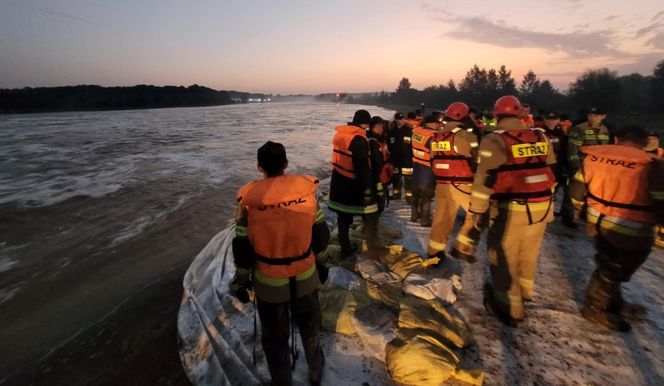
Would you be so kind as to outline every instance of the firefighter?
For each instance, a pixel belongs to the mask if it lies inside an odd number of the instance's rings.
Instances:
[[[570,128],[567,139],[566,154],[566,164],[568,176],[574,176],[583,161],[583,154],[578,150],[583,146],[605,145],[609,143],[609,129],[602,123],[606,117],[606,113],[601,109],[597,107],[592,107],[587,114],[587,121]],[[574,209],[572,205],[568,190],[566,188],[561,209],[562,222],[564,226],[574,229],[578,227],[574,220]]]
[[[631,326],[627,319],[641,315],[647,310],[642,306],[627,302],[622,296],[621,283],[627,282],[648,257],[655,240],[655,226],[664,222],[664,162],[643,151],[647,141],[647,131],[637,126],[625,126],[616,133],[616,144],[585,147],[581,149],[586,155],[582,166],[575,175],[570,185],[570,192],[577,215],[585,205],[588,233],[595,238],[597,267],[591,276],[586,293],[586,305],[580,313],[588,320],[617,331],[629,331]]]
[[[419,221],[422,227],[431,227],[431,202],[435,192],[436,180],[431,167],[431,145],[435,135],[441,124],[439,118],[434,115],[428,115],[424,120],[424,127],[418,127],[413,130],[412,140],[413,184],[413,193],[411,205],[411,222],[415,222]]]
[[[372,180],[376,187],[376,198],[378,206],[378,212],[382,213],[386,207],[387,187],[392,177],[393,169],[384,135],[384,121],[380,116],[372,117],[367,135],[369,142],[370,164],[371,164]]]
[[[401,191],[403,186],[405,192],[404,196],[410,205],[412,194],[412,151],[411,140],[413,128],[407,124],[403,113],[395,113],[394,120],[389,135],[388,147],[394,167],[393,188],[393,194],[392,199],[397,200],[401,199],[402,195]]]
[[[525,127],[531,128],[535,127],[534,119],[532,114],[531,113],[531,108],[529,104],[524,103],[522,104],[523,110],[521,117],[520,117],[522,122]]]
[[[514,328],[524,317],[524,302],[532,300],[538,254],[547,224],[553,219],[552,194],[555,184],[555,178],[551,166],[555,164],[555,154],[551,148],[551,144],[542,129],[533,129],[525,127],[520,119],[524,110],[515,96],[504,96],[497,100],[494,107],[494,113],[498,120],[497,128],[483,138],[479,148],[479,162],[472,189],[469,207],[470,225],[461,229],[453,247],[461,255],[460,248],[469,247],[466,251],[473,251],[481,233],[487,224],[487,214],[491,217],[487,241],[492,285],[488,283],[484,286],[484,306],[502,322]]]
[[[648,143],[645,149],[648,153],[652,154],[660,158],[664,157],[664,149],[660,147],[660,141],[659,134],[653,131],[648,133]]]
[[[557,189],[563,188],[567,186],[566,180],[567,178],[564,172],[563,166],[565,162],[565,151],[564,153],[565,136],[563,128],[560,124],[561,119],[557,113],[549,112],[544,115],[542,128],[544,129],[545,133],[549,139],[556,156],[557,163],[555,168],[556,172],[556,177],[558,184]]]
[[[320,384],[324,361],[319,338],[321,319],[317,290],[320,282],[325,280],[327,271],[323,264],[327,258],[327,250],[330,234],[322,212],[318,205],[316,195],[319,180],[310,176],[283,174],[288,163],[284,146],[278,143],[268,142],[258,149],[258,169],[263,175],[263,179],[253,181],[239,190],[237,197],[239,203],[236,220],[235,237],[232,244],[236,272],[230,286],[231,293],[244,303],[250,301],[249,290],[254,288],[258,313],[261,321],[262,343],[273,384],[292,385],[291,365],[288,342],[292,322],[298,326],[309,368],[309,381],[315,385]]]
[[[432,147],[432,164],[433,172],[436,178],[435,203],[435,209],[428,246],[428,257],[444,257],[449,235],[453,228],[458,209],[462,208],[467,211],[473,179],[473,174],[476,167],[477,149],[479,145],[476,135],[472,132],[472,128],[468,129],[461,123],[468,117],[469,107],[461,102],[453,102],[446,110],[442,132],[436,134]],[[467,214],[466,219],[470,220],[471,216]]]
[[[367,110],[359,110],[354,114],[353,121],[345,125],[338,126],[333,141],[332,172],[328,208],[338,214],[338,235],[342,258],[352,258],[357,247],[351,244],[349,232],[354,216],[362,216],[364,221],[364,230],[367,235],[375,235],[375,229],[378,218],[378,206],[376,202],[376,186],[372,181],[369,157],[369,145],[366,131],[371,121],[371,116]]]

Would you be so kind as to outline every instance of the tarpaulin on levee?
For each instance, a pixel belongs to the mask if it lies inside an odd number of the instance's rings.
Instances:
[[[360,228],[350,234],[360,247],[356,261],[340,261],[334,258],[338,245],[334,238],[329,249],[332,256],[329,280],[319,288],[323,329],[322,346],[326,359],[323,382],[330,385],[367,383],[372,385],[395,383],[414,385],[437,385],[449,380],[459,383],[482,384],[483,370],[474,368],[464,369],[460,358],[473,343],[471,331],[459,313],[452,305],[461,286],[458,276],[453,276],[434,266],[437,260],[427,260],[397,244],[400,231],[381,225],[379,236],[384,247],[368,249]],[[231,246],[234,230],[232,226],[214,237],[193,261],[183,280],[184,292],[178,322],[181,360],[190,380],[197,385],[253,385],[269,382],[269,375],[260,344],[260,320],[254,335],[254,308],[252,304],[243,304],[228,293],[228,285],[235,271]],[[294,378],[295,384],[307,384],[306,362],[301,358],[297,363]],[[328,213],[331,228],[335,218]],[[301,344],[297,338],[297,347],[302,354]]]

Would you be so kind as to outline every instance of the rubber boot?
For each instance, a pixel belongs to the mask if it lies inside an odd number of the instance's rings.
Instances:
[[[412,222],[416,222],[421,218],[419,210],[420,210],[419,204],[419,200],[414,197],[411,200],[411,217],[410,221]]]
[[[621,332],[627,332],[631,330],[632,326],[619,315],[607,312],[601,310],[591,306],[586,306],[581,311],[581,315],[587,320],[599,325],[601,325],[611,330]]]
[[[581,314],[585,319],[614,331],[625,332],[631,330],[631,325],[623,319],[621,315],[608,312],[613,299],[619,299],[620,295],[620,283],[612,280],[603,275],[599,268],[591,275],[586,292],[586,306],[581,310]]]
[[[511,316],[500,311],[498,309],[495,305],[495,299],[492,285],[489,283],[485,283],[483,289],[483,300],[484,306],[487,312],[495,317],[501,322],[507,326],[512,328],[516,328],[520,320],[512,318]]]
[[[321,349],[320,354],[320,358],[316,365],[309,364],[308,375],[310,384],[313,386],[321,385],[322,380],[323,376],[323,372],[325,363],[325,357]]]
[[[617,296],[613,299],[612,299],[607,311],[608,312],[619,315],[625,318],[643,318],[647,313],[646,307],[640,304],[632,303],[627,301],[623,299],[621,287],[619,289]]]
[[[352,217],[343,216],[339,216],[337,221],[338,225],[338,238],[341,249],[341,258],[347,258],[352,257],[354,253],[353,247],[352,247],[349,234],[350,230],[350,226],[352,222]]]
[[[431,227],[432,223],[431,216],[430,210],[431,212],[431,200],[422,198],[420,201],[420,218],[421,224],[419,224],[423,227]]]

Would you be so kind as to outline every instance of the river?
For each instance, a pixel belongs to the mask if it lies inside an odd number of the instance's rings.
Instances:
[[[365,107],[373,114],[390,119],[393,111],[372,107],[347,104],[297,102],[206,107],[94,112],[74,112],[0,116],[0,316],[0,383],[29,370],[107,319],[128,320],[154,309],[152,304],[133,306],[131,316],[123,305],[136,299],[176,306],[180,296],[178,284],[173,284],[170,291],[163,290],[165,280],[178,281],[191,260],[207,241],[230,221],[235,207],[235,191],[245,183],[260,176],[256,170],[256,149],[267,140],[282,142],[287,148],[290,171],[324,176],[328,174],[334,126],[350,120],[355,109]],[[111,337],[122,342],[123,334],[135,333],[117,326]],[[95,356],[103,354],[105,348],[85,348]],[[168,311],[163,317],[174,323],[176,315]],[[154,296],[142,296],[148,288],[153,288]],[[171,349],[176,356],[175,341]],[[92,339],[90,345],[100,345]]]

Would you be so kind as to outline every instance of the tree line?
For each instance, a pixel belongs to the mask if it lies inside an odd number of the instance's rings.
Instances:
[[[231,91],[220,91],[197,85],[187,87],[181,86],[166,86],[162,87],[147,85],[140,85],[129,87],[105,87],[94,85],[82,85],[78,86],[28,88],[16,89],[0,89],[0,113],[79,110],[129,109],[144,108],[206,106],[248,102],[252,98],[264,98],[264,94],[253,94]]]
[[[498,97],[505,95],[515,95],[533,107],[535,113],[542,111],[566,112],[575,114],[593,106],[600,107],[608,112],[632,114],[645,113],[664,113],[664,60],[654,67],[652,75],[643,75],[636,73],[620,76],[614,71],[604,68],[586,71],[577,78],[566,92],[561,92],[548,80],[539,78],[532,70],[525,74],[518,86],[511,72],[503,65],[498,70],[481,68],[477,64],[468,70],[464,78],[458,84],[451,80],[444,84],[432,85],[420,90],[413,88],[408,78],[402,78],[394,92],[384,92],[355,96],[352,102],[371,104],[417,106],[423,103],[428,107],[439,109],[455,101],[463,101],[472,106],[481,109],[490,108]]]

